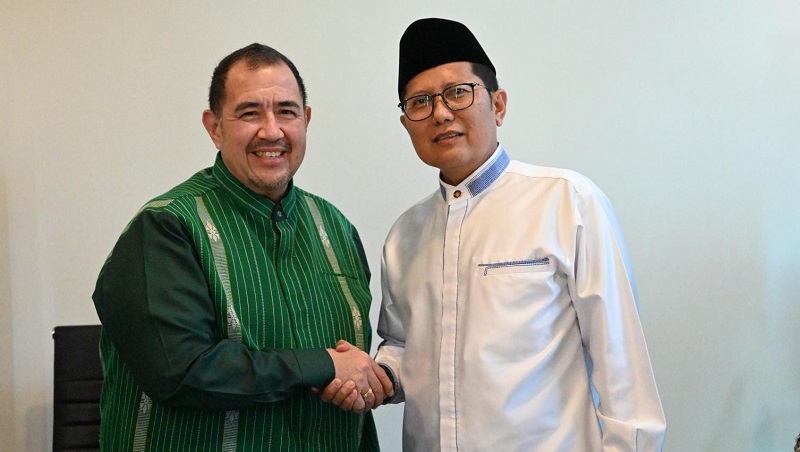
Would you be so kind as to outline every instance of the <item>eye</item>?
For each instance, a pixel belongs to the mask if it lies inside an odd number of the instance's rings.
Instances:
[[[456,99],[464,96],[470,94],[470,89],[469,85],[458,85],[450,89],[449,97]]]
[[[427,95],[417,96],[412,98],[407,101],[407,106],[413,109],[424,108],[429,106],[431,101],[431,97]]]
[[[286,100],[288,101],[282,101],[276,102],[273,106],[274,110],[274,114],[278,117],[285,119],[293,119],[303,116],[303,110],[299,103],[292,101]]]
[[[284,109],[280,109],[276,112],[279,116],[291,118],[295,118],[299,116],[299,111],[295,109],[286,108]]]

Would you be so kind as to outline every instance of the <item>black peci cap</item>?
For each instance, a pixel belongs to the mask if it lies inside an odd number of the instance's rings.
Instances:
[[[491,69],[496,75],[495,68],[474,35],[465,25],[451,20],[436,18],[428,18],[415,21],[407,28],[400,40],[399,60],[398,95],[401,101],[403,93],[408,82],[418,74],[428,69],[447,63],[464,61],[483,64]]]

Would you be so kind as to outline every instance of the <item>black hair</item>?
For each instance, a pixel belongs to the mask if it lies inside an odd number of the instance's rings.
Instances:
[[[282,63],[287,65],[296,79],[303,103],[304,108],[307,103],[307,97],[305,85],[295,65],[283,54],[271,47],[257,43],[253,43],[232,53],[221,60],[213,72],[208,98],[210,110],[219,116],[226,95],[225,86],[228,73],[231,67],[239,61],[244,60],[251,71],[264,66],[273,66]]]
[[[482,83],[487,89],[488,91],[493,93],[499,89],[499,84],[496,76],[494,71],[490,68],[484,64],[472,62],[471,64],[473,73],[481,79]]]

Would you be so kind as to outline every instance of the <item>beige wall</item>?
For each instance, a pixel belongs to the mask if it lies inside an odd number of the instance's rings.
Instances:
[[[0,173],[0,377],[0,428],[0,437],[7,438],[14,438],[14,407],[15,401],[13,371],[13,317],[10,288],[8,233],[7,199],[5,193],[5,183],[2,170]]]
[[[31,451],[49,450],[52,394],[52,327],[97,322],[90,298],[97,272],[122,228],[141,204],[214,161],[214,150],[199,121],[212,68],[226,53],[257,40],[274,46],[294,60],[306,80],[313,110],[308,155],[296,183],[331,200],[358,226],[373,268],[374,320],[379,302],[379,252],[388,227],[405,208],[435,189],[435,172],[418,161],[398,120],[396,92],[397,41],[406,25],[418,17],[444,16],[465,21],[475,32],[498,68],[500,81],[509,93],[509,113],[499,136],[513,158],[539,164],[572,168],[592,178],[614,200],[638,276],[641,312],[669,426],[666,451],[721,451],[786,450],[800,430],[800,334],[796,324],[800,314],[800,183],[796,174],[800,164],[800,9],[795,2],[770,1],[572,2],[401,2],[283,2],[278,7],[266,1],[193,3],[5,0],[0,7],[0,138],[0,373],[0,450]],[[400,407],[377,410],[385,450],[398,451]]]

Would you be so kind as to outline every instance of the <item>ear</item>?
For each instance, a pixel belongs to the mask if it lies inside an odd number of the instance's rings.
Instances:
[[[221,149],[221,129],[220,131],[221,124],[219,119],[214,112],[209,109],[203,111],[202,117],[202,121],[204,126],[213,142],[218,150]]]
[[[404,113],[399,118],[401,123],[408,133],[408,128],[407,119]]]
[[[498,127],[502,126],[503,121],[506,113],[507,103],[507,92],[501,88],[493,93],[492,98],[493,104],[495,111],[495,120]]]
[[[310,106],[306,106],[305,111],[305,118],[306,126],[307,128],[311,120],[311,108]]]

